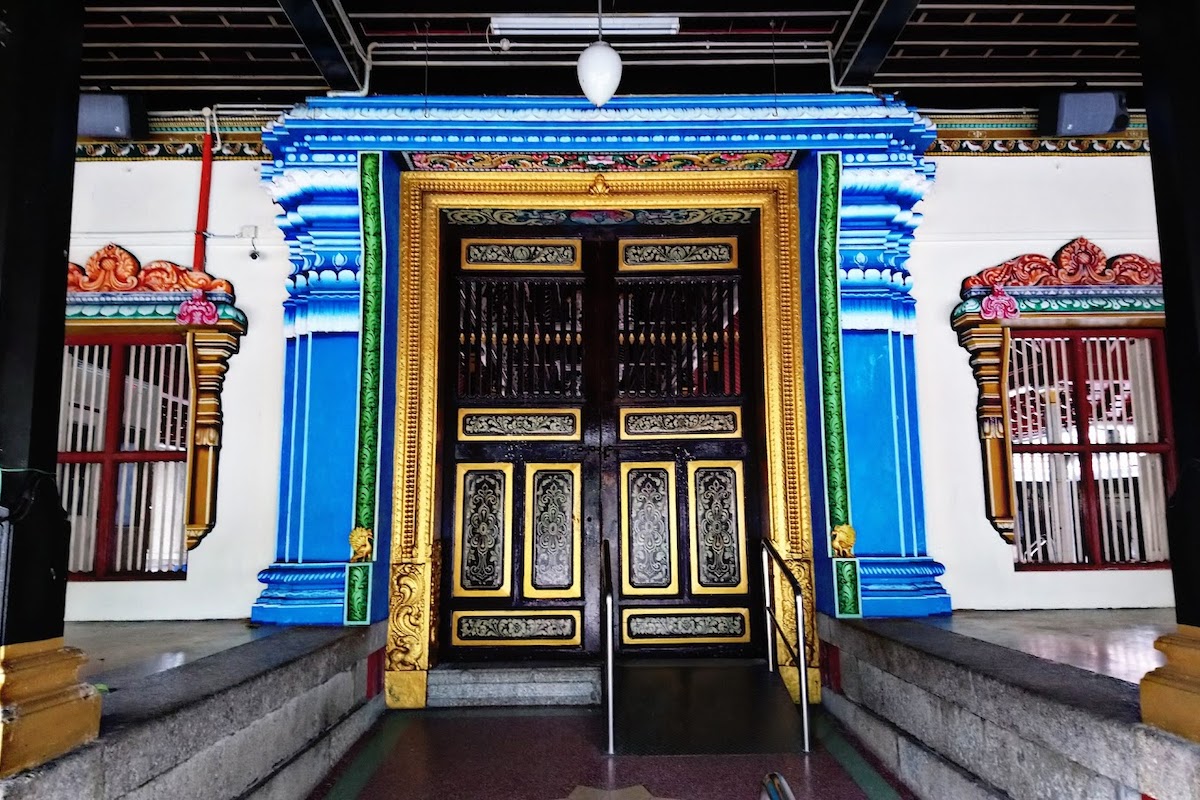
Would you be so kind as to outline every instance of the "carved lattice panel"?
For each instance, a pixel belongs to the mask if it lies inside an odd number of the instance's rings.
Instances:
[[[624,593],[629,595],[670,594],[678,590],[678,578],[676,570],[678,533],[675,480],[675,464],[671,462],[633,462],[621,464],[621,541]]]
[[[576,598],[581,596],[581,464],[534,464],[526,464],[524,542],[525,552],[524,571],[525,575],[524,596],[536,598]]]
[[[746,565],[745,516],[743,505],[743,469],[740,461],[693,461],[688,464],[688,500],[690,509],[691,587],[694,593],[740,593],[746,591],[747,583]]]
[[[454,595],[459,596],[508,596],[511,592],[512,465],[507,463],[485,464],[462,463],[458,465],[456,504],[454,568]]]

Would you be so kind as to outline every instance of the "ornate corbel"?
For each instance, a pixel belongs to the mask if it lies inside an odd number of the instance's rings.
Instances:
[[[217,470],[223,422],[221,392],[230,357],[238,351],[241,331],[231,326],[217,326],[192,329],[188,334],[189,353],[192,360],[193,399],[192,436],[188,467],[188,495],[186,528],[188,549],[194,549],[212,529],[216,521]]]
[[[960,344],[968,351],[970,364],[978,387],[977,420],[982,458],[986,516],[998,533],[1009,543],[1013,542],[1014,526],[1011,491],[1011,468],[1005,429],[1005,416],[1007,412],[1004,401],[1006,373],[1007,332],[999,322],[986,322],[977,315],[967,315],[954,321]]]

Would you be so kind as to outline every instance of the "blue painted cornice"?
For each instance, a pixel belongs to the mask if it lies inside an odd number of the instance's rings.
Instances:
[[[462,150],[488,152],[515,150],[572,151],[582,150],[653,151],[698,148],[721,149],[852,149],[890,152],[889,161],[903,161],[925,152],[935,139],[932,123],[893,98],[861,94],[828,95],[740,95],[714,96],[640,96],[615,98],[603,108],[594,108],[586,99],[571,97],[339,97],[313,98],[282,117],[264,132],[264,140],[275,156],[277,167],[286,163],[339,164],[348,152],[359,150]]]

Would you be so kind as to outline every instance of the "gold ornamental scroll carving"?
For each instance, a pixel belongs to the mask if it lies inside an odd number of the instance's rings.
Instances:
[[[803,397],[797,175],[789,171],[756,172],[616,173],[600,176],[566,173],[404,173],[401,179],[397,401],[393,501],[387,695],[391,707],[419,707],[425,704],[426,673],[436,650],[436,621],[439,571],[433,565],[438,534],[437,496],[438,368],[439,295],[441,283],[439,249],[442,210],[479,208],[576,210],[690,208],[756,208],[760,216],[761,286],[770,288],[762,296],[762,318],[767,504],[766,532],[812,596],[812,536]],[[807,646],[810,686],[817,675],[815,626],[809,625]]]

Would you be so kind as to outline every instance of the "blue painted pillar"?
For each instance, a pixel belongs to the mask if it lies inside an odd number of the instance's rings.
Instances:
[[[278,220],[288,245],[292,267],[285,304],[286,357],[276,561],[258,574],[265,587],[250,612],[253,622],[281,624],[343,624],[346,613],[346,583],[351,555],[350,534],[353,527],[359,371],[360,277],[362,262],[358,166],[354,155],[341,156],[338,163],[318,166],[289,163],[277,152],[278,160],[263,171],[270,191],[284,212]]]
[[[854,558],[857,568],[862,617],[906,617],[950,613],[950,597],[938,582],[945,568],[928,556],[924,524],[924,502],[917,409],[914,335],[915,303],[910,294],[912,279],[906,267],[911,239],[920,217],[911,210],[930,184],[933,169],[909,148],[898,147],[887,153],[851,154],[844,161],[841,184],[842,201],[838,253],[839,265],[841,352],[850,521],[855,531]]]

